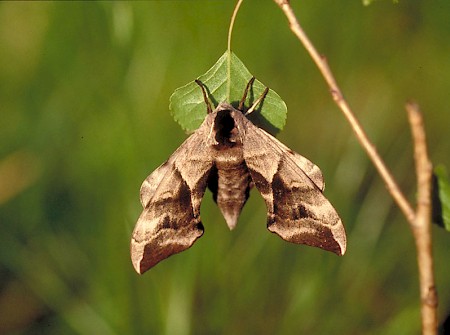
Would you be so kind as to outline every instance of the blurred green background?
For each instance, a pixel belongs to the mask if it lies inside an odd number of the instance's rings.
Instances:
[[[337,107],[333,103],[326,85],[301,45],[289,31],[285,17],[272,1],[246,0],[238,14],[232,48],[257,78],[278,92],[289,107],[287,125],[277,138],[321,167],[327,184],[325,193],[340,214],[348,231],[348,253],[342,258],[315,248],[288,244],[265,229],[265,206],[259,194],[253,190],[236,229],[230,233],[208,191],[201,206],[205,235],[189,250],[166,260],[141,277],[134,272],[129,255],[129,243],[132,230],[141,210],[138,191],[143,180],[187,138],[168,112],[168,99],[173,91],[206,71],[226,49],[226,36],[234,1],[197,1],[0,3],[0,334],[417,334],[420,328],[419,297],[415,249],[409,228]],[[350,104],[410,200],[414,202],[415,184],[410,133],[403,104],[411,97],[420,103],[425,117],[431,160],[449,166],[450,90],[450,1],[377,1],[365,8],[360,1],[292,1],[298,16],[319,50],[325,54]],[[433,226],[440,322],[450,313],[449,234]]]

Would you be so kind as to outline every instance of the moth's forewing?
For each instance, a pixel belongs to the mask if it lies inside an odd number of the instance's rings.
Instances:
[[[308,160],[301,160],[292,156],[292,151],[272,136],[254,125],[244,117],[237,116],[236,119],[241,129],[244,157],[252,179],[266,202],[268,213],[267,225],[269,230],[277,234],[286,241],[318,247],[342,256],[346,249],[346,237],[344,227],[336,211],[322,193],[323,181],[322,175],[315,165],[310,166]],[[306,161],[309,176],[303,169]]]
[[[167,161],[151,174],[144,182],[141,188],[141,202],[144,208],[134,230],[131,242],[131,256],[134,267],[138,273],[142,274],[162,260],[174,254],[187,249],[203,234],[203,228],[200,217],[200,207],[210,172],[213,166],[213,158],[209,152],[208,137],[209,130],[211,129],[212,115],[208,115],[201,127],[182,144]]]

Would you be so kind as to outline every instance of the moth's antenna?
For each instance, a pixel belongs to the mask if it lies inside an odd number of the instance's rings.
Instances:
[[[242,98],[239,104],[238,109],[238,110],[243,111],[244,105],[248,92],[249,91],[251,86],[252,86],[255,79],[255,77],[252,77],[249,82],[248,82],[246,87]]]
[[[267,94],[269,90],[269,89],[267,86],[264,91],[261,95],[253,104],[247,111],[245,114],[245,115],[249,115],[251,113],[256,109],[257,105],[261,103],[263,101]]]
[[[195,81],[200,87],[201,88],[204,100],[207,106],[207,114],[211,114],[212,112],[212,110],[210,102],[208,98],[207,92],[206,91],[204,87],[204,85],[200,80],[196,79]]]

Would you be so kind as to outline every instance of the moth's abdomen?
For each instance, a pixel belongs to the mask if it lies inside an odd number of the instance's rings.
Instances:
[[[213,191],[214,198],[224,217],[230,229],[232,229],[236,226],[239,215],[249,195],[250,184],[251,178],[243,157],[239,157],[239,155],[221,155],[216,160],[215,168],[216,167],[215,173],[212,174],[209,183],[209,188]]]

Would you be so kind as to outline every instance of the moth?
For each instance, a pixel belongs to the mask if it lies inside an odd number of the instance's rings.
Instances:
[[[200,205],[207,187],[212,191],[213,197],[231,230],[235,227],[241,211],[249,196],[250,189],[255,186],[261,194],[267,207],[267,229],[289,242],[317,247],[333,252],[338,255],[344,255],[346,248],[346,236],[343,224],[336,211],[323,194],[324,182],[320,169],[306,158],[294,152],[267,132],[253,124],[247,117],[264,98],[269,89],[245,112],[244,104],[248,92],[253,83],[254,77],[248,84],[237,109],[227,102],[220,103],[212,110],[207,94],[201,82],[197,80],[203,94],[207,109],[207,116],[201,125],[167,160],[145,179],[140,190],[140,197],[143,209],[135,227],[131,241],[131,257],[134,268],[140,275],[166,258],[189,248],[205,232],[200,217]]]

